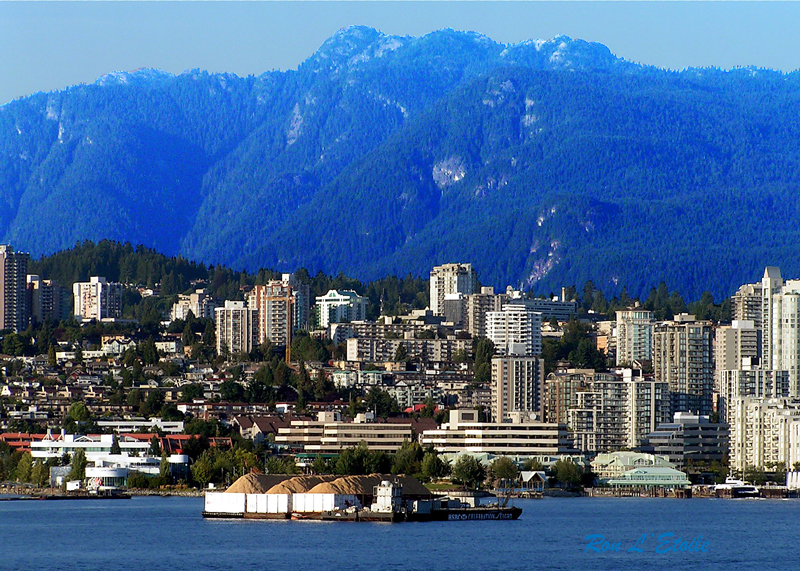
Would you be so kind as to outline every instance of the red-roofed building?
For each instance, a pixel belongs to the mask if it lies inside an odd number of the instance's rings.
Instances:
[[[0,442],[4,442],[10,446],[14,451],[31,452],[31,442],[36,441],[40,441],[45,438],[45,434],[12,433],[2,433],[0,436]]]

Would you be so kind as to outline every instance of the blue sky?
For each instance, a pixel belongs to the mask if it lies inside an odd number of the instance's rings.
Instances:
[[[480,32],[501,43],[514,43],[528,39],[551,38],[560,34],[606,44],[613,53],[628,60],[676,69],[694,66],[730,67],[748,65],[791,71],[800,68],[800,2],[523,2],[315,2],[0,2],[0,104],[37,91],[57,90],[80,83],[90,83],[107,72],[152,67],[176,73],[193,68],[244,75],[295,68],[339,28],[353,24],[369,25],[389,34],[418,36],[445,27]]]

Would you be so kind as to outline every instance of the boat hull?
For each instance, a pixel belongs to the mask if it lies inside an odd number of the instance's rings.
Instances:
[[[486,508],[472,508],[434,509],[428,514],[413,513],[408,514],[407,521],[486,521],[515,520],[519,518],[522,512],[522,508],[516,507]]]

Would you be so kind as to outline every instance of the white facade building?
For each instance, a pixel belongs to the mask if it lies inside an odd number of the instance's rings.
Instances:
[[[90,282],[77,282],[73,284],[74,315],[77,320],[89,321],[93,319],[99,321],[106,319],[113,319],[122,317],[122,296],[124,289],[124,285],[120,283],[108,282],[105,277],[95,277],[90,278]]]
[[[731,403],[737,398],[744,397],[767,398],[780,398],[789,396],[789,376],[788,371],[777,371],[765,369],[758,365],[756,359],[744,358],[736,369],[718,371],[717,390],[718,394],[717,407],[721,419],[730,424],[732,423],[731,412]]]
[[[541,323],[541,314],[523,305],[505,304],[501,311],[492,311],[486,313],[486,335],[493,343],[497,353],[503,355],[532,356],[540,355],[542,346]]]
[[[258,313],[256,309],[250,308],[242,301],[233,301],[227,300],[224,307],[216,308],[216,327],[217,349],[218,354],[223,354],[226,349],[230,354],[243,353],[249,353],[258,344]]]
[[[495,422],[491,423],[478,422],[478,410],[455,409],[450,411],[449,421],[437,429],[424,431],[420,440],[423,447],[432,446],[441,454],[481,453],[510,456],[540,456],[571,455],[576,453],[568,433],[564,425],[533,421],[519,413],[512,416],[512,422],[500,423]]]
[[[742,472],[749,467],[763,468],[783,462],[785,469],[791,469],[796,462],[800,462],[800,400],[787,398],[769,399],[745,397],[733,399],[731,404],[730,447],[730,468]]]
[[[774,370],[785,370],[789,372],[789,396],[800,396],[800,280],[783,280],[777,267],[767,267],[762,282],[762,318],[763,328],[762,351],[764,367]]]
[[[190,312],[198,319],[214,319],[215,315],[214,311],[218,305],[212,296],[204,288],[196,289],[194,293],[186,295],[182,294],[178,294],[178,301],[172,306],[170,314],[171,321],[179,320],[186,320]]]
[[[359,321],[364,321],[366,318],[367,298],[358,295],[355,291],[349,290],[329,290],[325,295],[316,298],[317,327],[323,329],[334,323],[341,323]]]

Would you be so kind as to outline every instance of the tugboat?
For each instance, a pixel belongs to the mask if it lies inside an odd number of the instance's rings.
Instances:
[[[370,507],[360,510],[355,506],[342,510],[336,510],[321,513],[320,518],[326,521],[362,521],[385,522],[400,522],[406,519],[406,511],[402,504],[402,485],[398,483],[394,484],[384,479],[380,485],[373,487],[373,494],[374,500]]]
[[[369,508],[359,509],[352,507],[345,510],[337,510],[320,513],[320,519],[328,521],[361,521],[396,522],[459,521],[503,520],[517,520],[523,511],[519,507],[496,504],[474,506],[457,498],[439,498],[409,502],[404,507],[402,499],[402,484],[385,480],[373,489],[375,500]]]

